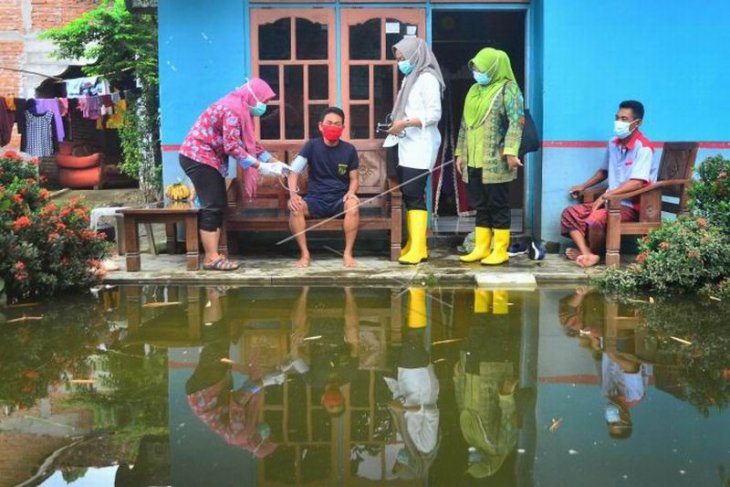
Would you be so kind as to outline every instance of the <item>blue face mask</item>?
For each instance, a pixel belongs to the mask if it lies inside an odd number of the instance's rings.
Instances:
[[[413,66],[410,60],[404,60],[398,62],[398,67],[401,72],[405,75],[407,75],[411,73],[413,69]]]
[[[490,83],[490,76],[485,73],[474,71],[473,74],[474,79],[480,86],[484,86]]]
[[[249,107],[250,113],[255,117],[260,117],[265,114],[265,113],[267,109],[267,105],[262,102],[258,101],[255,106],[251,107]]]

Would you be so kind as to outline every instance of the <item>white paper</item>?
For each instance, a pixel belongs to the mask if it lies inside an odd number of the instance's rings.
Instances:
[[[409,35],[416,35],[417,33],[417,26],[412,25],[408,25],[406,29],[406,34]]]
[[[400,23],[398,22],[386,22],[385,28],[386,30],[386,34],[399,34],[400,32]]]

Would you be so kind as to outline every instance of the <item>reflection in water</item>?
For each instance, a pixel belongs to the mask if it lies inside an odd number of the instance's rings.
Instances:
[[[454,369],[454,379],[457,402],[460,412],[459,420],[462,434],[469,446],[469,467],[466,473],[478,479],[494,475],[502,466],[508,456],[515,451],[517,443],[517,430],[519,422],[515,401],[515,391],[518,385],[516,370],[519,365],[519,338],[521,330],[509,317],[509,296],[506,290],[496,290],[474,289],[474,317],[462,347],[459,360]]]
[[[20,472],[0,477],[0,486],[19,484],[35,471],[34,485],[55,485],[59,478],[71,485],[91,482],[100,485],[427,485],[580,485],[585,478],[597,479],[595,485],[716,485],[728,467],[730,414],[724,409],[730,396],[727,306],[713,303],[615,303],[589,290],[543,289],[532,292],[495,289],[252,288],[147,286],[102,288],[94,298],[66,299],[20,308],[0,308],[0,445],[17,445],[0,455],[0,472]],[[36,468],[55,451],[46,468]]]
[[[385,380],[394,398],[387,404],[403,446],[397,453],[394,471],[397,477],[405,479],[424,479],[428,477],[429,469],[437,454],[439,441],[439,411],[438,407],[439,383],[434,371],[429,351],[431,347],[426,342],[426,329],[428,322],[425,289],[409,288],[407,323],[403,333],[400,353],[397,366],[397,378],[385,377]]]

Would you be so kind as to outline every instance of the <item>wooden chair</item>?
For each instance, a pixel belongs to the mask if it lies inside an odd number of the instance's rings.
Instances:
[[[607,198],[608,210],[608,220],[606,230],[606,266],[618,266],[620,262],[620,244],[622,235],[646,235],[651,229],[658,228],[661,224],[663,211],[673,213],[679,216],[688,214],[686,189],[690,183],[699,144],[695,142],[673,142],[664,144],[662,155],[659,166],[657,182],[632,192]],[[639,219],[635,222],[621,222],[621,200],[639,197],[640,204]],[[606,190],[605,186],[584,191],[584,202],[592,202]],[[601,238],[597,230],[590,229],[588,237],[589,243],[593,249]],[[663,201],[664,195],[680,199],[677,203]]]

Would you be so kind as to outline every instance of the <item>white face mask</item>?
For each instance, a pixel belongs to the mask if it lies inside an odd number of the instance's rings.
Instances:
[[[604,413],[605,415],[605,419],[607,423],[616,423],[621,421],[620,411],[618,407],[614,404],[610,404],[606,406]]]
[[[614,123],[614,134],[620,139],[624,139],[630,136],[632,132],[631,127],[631,122],[616,120]]]

